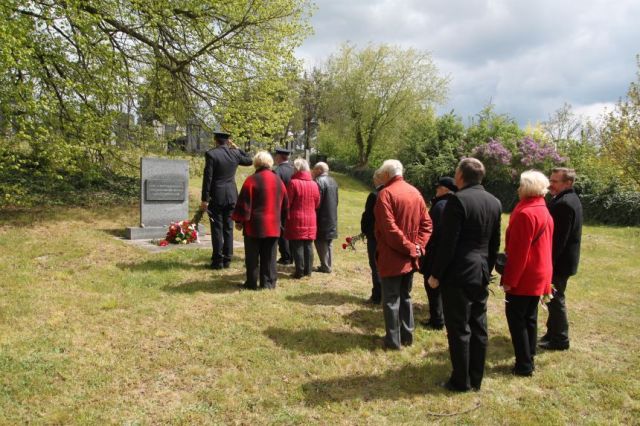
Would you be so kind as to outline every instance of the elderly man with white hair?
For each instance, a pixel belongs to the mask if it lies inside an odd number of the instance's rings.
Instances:
[[[410,294],[412,287],[413,274],[419,268],[418,260],[423,253],[432,231],[432,225],[423,199],[419,191],[403,180],[403,165],[397,160],[386,160],[379,170],[379,177],[384,186],[379,192],[374,209],[375,221],[375,233],[377,244],[377,266],[382,284],[382,301],[386,332],[383,345],[385,349],[399,349],[403,346],[410,346],[413,342],[414,321],[412,303]]]
[[[317,220],[317,234],[314,244],[320,260],[320,266],[315,270],[318,272],[327,273],[331,273],[332,269],[332,241],[337,238],[338,206],[338,186],[336,182],[329,174],[329,166],[324,162],[317,162],[312,170],[312,174],[318,186],[320,193],[320,205],[316,212]]]

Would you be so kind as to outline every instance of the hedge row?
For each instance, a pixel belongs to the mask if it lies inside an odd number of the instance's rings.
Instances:
[[[584,217],[587,222],[611,225],[626,226],[640,226],[640,192],[621,192],[611,191],[600,193],[579,193],[583,205]],[[496,181],[492,182],[485,182],[485,188],[502,202],[504,212],[510,212],[518,202],[517,189],[517,184],[511,182]],[[374,169],[369,168],[363,169],[354,167],[339,161],[330,159],[329,163],[332,170],[348,174],[366,184],[371,185]],[[432,196],[429,183],[410,182],[422,190],[427,198]]]

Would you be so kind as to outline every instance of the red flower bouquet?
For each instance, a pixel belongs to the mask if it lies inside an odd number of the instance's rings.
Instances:
[[[353,236],[347,236],[345,240],[346,242],[342,244],[342,248],[345,249],[350,248],[351,250],[355,250],[356,248],[355,244],[359,241],[364,240],[366,237],[364,233],[360,233],[360,234]]]
[[[159,245],[164,246],[168,245],[169,243],[176,244],[185,244],[199,242],[197,228],[197,224],[194,224],[187,220],[184,220],[179,222],[172,222],[169,227],[167,234],[164,240],[160,241]]]

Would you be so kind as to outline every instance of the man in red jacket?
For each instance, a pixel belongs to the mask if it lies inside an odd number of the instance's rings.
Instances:
[[[410,346],[413,342],[414,321],[411,296],[413,273],[419,268],[418,260],[423,253],[432,231],[432,225],[423,199],[419,191],[403,179],[403,165],[397,160],[386,160],[379,170],[380,179],[384,186],[379,192],[374,209],[375,221],[375,233],[377,244],[377,266],[382,284],[382,301],[386,333],[383,346],[387,349],[401,349],[402,345]]]

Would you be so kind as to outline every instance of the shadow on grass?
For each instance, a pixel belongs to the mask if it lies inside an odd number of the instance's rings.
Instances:
[[[353,327],[373,332],[379,328],[384,328],[384,319],[382,309],[363,309],[361,310],[355,310],[348,314],[344,315],[345,322]]]
[[[375,334],[367,335],[344,332],[333,332],[329,330],[321,330],[315,329],[295,331],[279,328],[270,327],[263,333],[278,345],[286,349],[293,350],[303,353],[310,354],[345,353],[359,348],[361,349],[374,350],[380,348],[380,342]]]
[[[142,262],[118,263],[116,265],[119,269],[134,272],[164,271],[177,270],[210,270],[209,265],[205,263],[193,263],[181,262],[171,259],[154,259]]]
[[[430,362],[419,365],[408,364],[399,369],[389,370],[382,374],[376,375],[360,375],[322,380],[315,380],[302,385],[302,389],[305,397],[306,403],[313,406],[323,405],[327,403],[354,400],[370,401],[375,400],[396,400],[406,398],[410,398],[415,395],[447,393],[436,383],[445,381],[449,373],[445,367],[447,360],[447,353],[437,352]]]
[[[199,292],[223,294],[224,293],[234,293],[242,291],[241,284],[244,282],[245,274],[235,274],[233,275],[226,275],[213,277],[212,279],[206,280],[199,280],[183,282],[176,285],[168,285],[161,288],[164,291],[170,293],[182,293],[191,294]]]
[[[365,302],[365,299],[352,295],[330,292],[318,292],[312,293],[294,296],[287,296],[286,299],[290,301],[296,302],[308,305],[313,305],[336,306],[347,304],[361,304]]]

